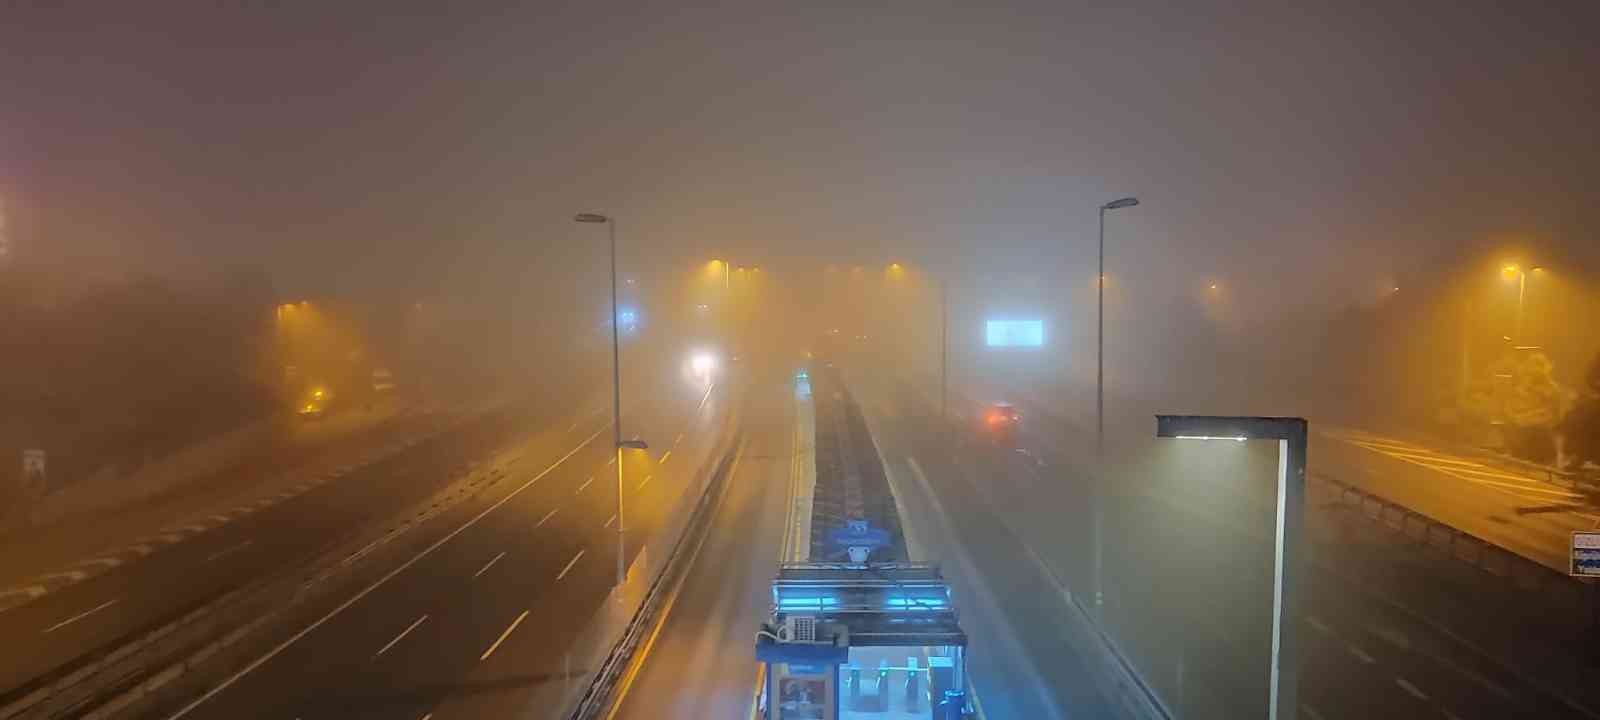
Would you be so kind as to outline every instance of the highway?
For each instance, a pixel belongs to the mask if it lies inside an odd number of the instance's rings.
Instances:
[[[504,469],[506,480],[426,523],[415,538],[373,555],[371,581],[308,607],[255,660],[163,716],[198,718],[277,717],[470,717],[510,715],[536,688],[561,682],[562,653],[608,591],[615,574],[615,474],[607,424],[603,416],[529,443]],[[655,510],[668,503],[720,439],[728,395],[714,387],[677,388],[670,372],[652,392],[629,402],[627,433],[647,436],[653,444],[649,453],[628,452],[625,483],[629,537],[645,537],[660,519]]]
[[[0,612],[0,635],[13,639],[12,650],[0,658],[0,687],[10,688],[129,634],[165,621],[251,581],[308,560],[336,545],[352,528],[393,514],[427,496],[469,463],[507,441],[517,419],[506,415],[485,417],[402,450],[379,461],[350,471],[309,477],[296,486],[258,500],[225,508],[155,535],[125,538],[121,546],[98,554],[101,572],[58,588],[31,602]],[[91,568],[79,568],[65,572],[78,573]]]
[[[1263,715],[1269,621],[1271,484],[1276,452],[1269,447],[1151,442],[1109,476],[1102,624],[1178,716],[1231,717]],[[1587,716],[1532,684],[1515,670],[1484,656],[1456,635],[1405,612],[1367,588],[1354,588],[1319,564],[1312,564],[1301,599],[1302,717],[1554,718]],[[965,551],[976,554],[1008,537],[1024,548],[995,551],[1016,554],[1019,567],[1036,557],[1061,584],[1050,603],[1063,608],[1062,595],[1073,587],[1092,610],[1085,588],[1092,573],[1089,498],[1081,471],[1083,451],[1062,441],[1083,435],[1022,403],[1026,424],[1017,451],[976,441],[976,432],[965,431],[961,443],[927,442],[884,451],[891,463],[901,451],[912,468],[951,467],[951,481],[930,480],[936,494],[947,493],[946,508],[964,508],[957,514],[999,518],[1008,532],[961,534]],[[870,371],[857,374],[865,407],[878,424],[935,437],[927,388]],[[1053,668],[1049,647],[1041,647],[1033,666]],[[1218,487],[1195,479],[1230,476],[1246,479]],[[1338,472],[1331,454],[1312,456],[1319,467]],[[989,587],[1006,587],[1005,581],[990,580]]]

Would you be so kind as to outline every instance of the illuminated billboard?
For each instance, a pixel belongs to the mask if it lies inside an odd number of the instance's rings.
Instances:
[[[987,320],[986,325],[986,345],[990,347],[1041,347],[1044,343],[1044,325],[1042,320]]]

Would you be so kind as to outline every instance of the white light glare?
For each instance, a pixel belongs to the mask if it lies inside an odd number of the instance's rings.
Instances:
[[[691,363],[691,367],[696,374],[704,376],[709,374],[715,367],[716,363],[714,357],[708,353],[699,353],[693,356]]]
[[[1248,438],[1240,436],[1231,437],[1223,436],[1203,436],[1179,435],[1174,439],[1187,440],[1230,440],[1242,442]]]

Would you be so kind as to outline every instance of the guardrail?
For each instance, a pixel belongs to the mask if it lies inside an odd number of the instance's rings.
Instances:
[[[1580,623],[1593,621],[1589,616],[1596,591],[1600,591],[1594,581],[1573,577],[1445,523],[1325,474],[1312,471],[1308,479],[1324,485],[1324,491],[1334,495],[1339,506],[1364,518],[1376,529],[1387,531],[1389,539],[1417,547],[1477,571],[1508,589],[1536,595],[1551,611],[1571,613]]]
[[[625,585],[614,588],[564,655],[564,679],[557,717],[584,720],[600,717],[611,708],[612,693],[648,630],[653,628],[667,590],[686,569],[684,551],[696,536],[708,531],[715,499],[724,485],[739,446],[740,433],[732,433],[716,451],[718,459],[709,471],[699,473],[696,484],[684,490],[668,509],[662,527],[644,544],[628,570]]]

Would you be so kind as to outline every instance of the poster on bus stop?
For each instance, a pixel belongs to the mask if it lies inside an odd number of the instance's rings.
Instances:
[[[1573,531],[1570,552],[1570,572],[1571,576],[1594,577],[1600,577],[1600,531]]]

